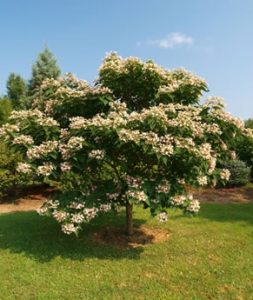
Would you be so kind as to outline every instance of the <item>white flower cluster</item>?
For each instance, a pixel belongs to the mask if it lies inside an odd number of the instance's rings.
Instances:
[[[96,149],[94,150],[92,150],[88,155],[90,158],[94,158],[98,160],[102,160],[105,156],[105,152],[104,150]]]
[[[45,91],[49,89],[53,90],[53,94],[50,97],[54,99],[49,99],[42,104],[40,100],[36,106],[42,105],[46,113],[53,114],[55,107],[71,99],[71,101],[92,95],[100,95],[111,94],[110,88],[99,86],[100,85],[94,86],[89,86],[88,81],[78,79],[76,76],[68,72],[65,76],[58,79],[48,79],[44,80],[41,87]]]
[[[163,211],[164,212],[160,212],[158,216],[159,222],[163,223],[167,222],[168,218],[168,216],[167,212]]]
[[[31,110],[25,110],[13,111],[10,116],[10,119],[13,120],[21,121],[32,118],[36,119],[40,119],[43,118],[44,114],[39,110],[38,109],[35,109]]]
[[[44,164],[40,166],[38,166],[37,171],[37,175],[46,176],[50,176],[52,173],[54,169],[54,167],[52,163],[47,162],[47,163]]]
[[[106,193],[107,199],[111,201],[117,200],[119,196],[119,193]]]
[[[77,136],[73,137],[72,137],[68,140],[67,147],[72,150],[78,150],[82,149],[84,141],[84,138],[80,137],[75,137]]]
[[[183,205],[187,198],[185,195],[177,195],[171,198],[171,202],[173,206],[179,206]]]
[[[32,169],[30,165],[27,163],[18,163],[17,166],[16,171],[19,173],[27,174],[31,174],[32,173]]]
[[[59,124],[59,123],[51,117],[45,117],[41,118],[38,118],[37,120],[37,124],[38,124],[44,127],[48,127],[57,126],[58,128]]]
[[[43,156],[45,156],[50,153],[56,150],[57,150],[58,146],[58,142],[56,141],[47,141],[38,146],[33,146],[33,147],[28,149],[27,153],[27,157],[32,160],[33,159],[38,159],[42,157]]]
[[[20,131],[20,128],[16,125],[11,124],[7,123],[1,126],[3,127],[0,127],[0,136],[8,136],[9,133],[15,133]]]
[[[60,164],[61,171],[63,172],[67,172],[71,170],[71,164],[68,162],[64,162]]]
[[[139,202],[145,202],[147,198],[147,196],[144,191],[132,190],[128,190],[126,193],[127,198],[130,199],[134,199],[138,201]]]
[[[80,202],[74,201],[70,202],[64,209],[60,207],[60,202],[57,200],[47,200],[40,209],[36,211],[41,215],[51,215],[61,224],[61,228],[64,233],[68,235],[74,233],[76,235],[81,228],[81,224],[90,221],[96,217],[99,212],[103,212],[104,213],[109,211],[113,208],[110,203],[106,204],[100,204],[98,208],[94,207],[85,207],[85,204]]]
[[[125,174],[123,177],[129,188],[133,188],[137,189],[141,187],[142,183],[143,183],[142,178],[138,177],[133,177],[129,175]]]
[[[208,183],[207,176],[198,176],[197,179],[199,185],[202,186],[206,186]]]
[[[14,138],[12,142],[13,144],[26,145],[30,145],[34,143],[34,141],[32,137],[28,135],[24,135],[22,134]]]
[[[220,178],[226,181],[228,181],[230,177],[231,174],[229,170],[227,169],[222,169],[220,172]]]
[[[189,195],[177,195],[171,198],[171,204],[176,207],[182,207],[184,208],[186,212],[192,213],[196,213],[198,212],[200,208],[200,204],[198,200],[197,199],[193,199],[193,197],[190,193]]]
[[[211,108],[218,109],[223,109],[225,106],[225,102],[223,98],[219,97],[210,96],[212,97],[208,97],[204,105]]]
[[[187,207],[186,210],[191,213],[197,213],[200,209],[200,204],[198,200],[194,199],[193,200],[192,199],[190,203]]]
[[[169,193],[170,189],[170,184],[167,180],[163,180],[156,188],[156,192],[159,193]]]

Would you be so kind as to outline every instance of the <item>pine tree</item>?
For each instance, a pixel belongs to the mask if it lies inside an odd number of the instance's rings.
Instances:
[[[7,93],[8,97],[11,101],[12,105],[13,108],[17,110],[20,109],[24,109],[26,106],[27,88],[25,80],[19,75],[14,73],[11,73],[8,78],[7,83]]]
[[[54,56],[52,52],[46,47],[43,52],[40,53],[35,63],[33,64],[32,69],[32,77],[29,83],[28,89],[28,93],[31,99],[33,99],[38,95],[40,88],[41,83],[47,78],[58,78],[61,72],[58,66],[57,61]]]

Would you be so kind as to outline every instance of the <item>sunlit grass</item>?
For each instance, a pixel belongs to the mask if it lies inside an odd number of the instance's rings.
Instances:
[[[143,248],[129,249],[121,249],[110,246],[95,245],[91,240],[92,233],[106,226],[124,225],[124,215],[103,217],[86,226],[78,239],[64,235],[60,230],[58,225],[51,219],[38,216],[35,212],[25,212],[0,215],[0,299],[143,299],[253,299],[253,204],[203,204],[199,216],[194,218],[182,216],[180,212],[172,212],[168,224],[158,224],[156,220],[149,217],[148,211],[137,209],[135,213],[136,226],[145,223],[150,226],[165,227],[172,233],[167,241],[160,244],[152,244]]]

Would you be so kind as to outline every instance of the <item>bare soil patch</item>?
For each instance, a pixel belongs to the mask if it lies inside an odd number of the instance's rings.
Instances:
[[[120,248],[134,248],[146,246],[149,244],[158,243],[165,241],[169,238],[170,234],[168,230],[157,228],[153,228],[145,226],[141,226],[134,229],[133,235],[129,236],[125,233],[125,228],[107,228],[93,234],[92,238],[93,242],[98,243],[96,244],[111,245]]]
[[[198,191],[194,193],[195,197],[202,201],[206,202],[235,203],[246,203],[253,202],[253,188],[251,187],[238,187],[236,188],[229,188],[209,189],[205,189],[201,191]]]
[[[44,186],[38,186],[30,188],[29,188],[25,190],[17,191],[19,192],[12,193],[7,197],[0,199],[0,213],[5,213],[19,211],[26,211],[37,210],[49,196],[52,192],[52,189],[49,188]]]

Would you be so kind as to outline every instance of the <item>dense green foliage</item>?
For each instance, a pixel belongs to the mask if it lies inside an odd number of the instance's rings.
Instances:
[[[7,83],[7,94],[9,98],[11,101],[13,109],[17,110],[26,108],[27,96],[27,88],[25,80],[19,75],[15,74],[16,73],[11,73],[8,78]]]
[[[17,186],[22,184],[24,181],[25,177],[22,175],[16,172],[16,167],[18,162],[22,161],[22,156],[19,154],[10,149],[5,143],[1,142],[0,143],[0,197],[4,195],[7,191],[11,189],[14,190]]]
[[[236,140],[236,152],[239,159],[243,161],[247,164],[247,166],[251,168],[251,177],[253,180],[253,138],[243,136],[239,136]],[[253,129],[253,119],[249,119],[245,121],[245,127]]]
[[[48,78],[54,78],[54,79],[58,78],[61,72],[57,64],[57,62],[52,52],[46,47],[43,52],[40,53],[32,67],[32,76],[29,82],[28,89],[29,96],[33,99],[37,96],[39,97],[40,91],[40,87],[43,81]]]
[[[226,186],[230,187],[234,187],[246,185],[249,182],[250,178],[251,168],[247,166],[245,162],[238,160],[230,160],[232,161],[223,162],[221,166],[229,170],[231,175],[230,176],[229,180],[226,182]]]
[[[124,226],[124,214],[119,214],[116,218],[113,214],[93,220],[91,224],[86,226],[78,239],[63,234],[59,231],[59,226],[53,219],[39,217],[35,212],[12,213],[0,216],[0,298],[11,300],[17,299],[74,300],[80,299],[93,300],[110,299],[114,300],[131,299],[210,300],[253,299],[253,293],[252,281],[253,275],[253,237],[252,233],[253,219],[253,204],[203,204],[199,215],[195,218],[183,218],[179,211],[171,212],[168,222],[158,227],[168,230],[170,234],[168,240],[164,243],[150,245],[142,248],[124,249],[103,245],[98,245],[92,242],[92,235],[106,226],[111,227]],[[158,228],[156,221],[149,218],[148,212],[141,209],[135,209],[136,226],[144,222],[150,227]]]
[[[1,125],[7,122],[9,116],[10,116],[12,109],[12,104],[11,100],[7,97],[2,97],[4,98],[0,98],[0,125]]]
[[[251,119],[247,119],[245,122],[245,127],[253,129],[253,118],[249,118]]]

